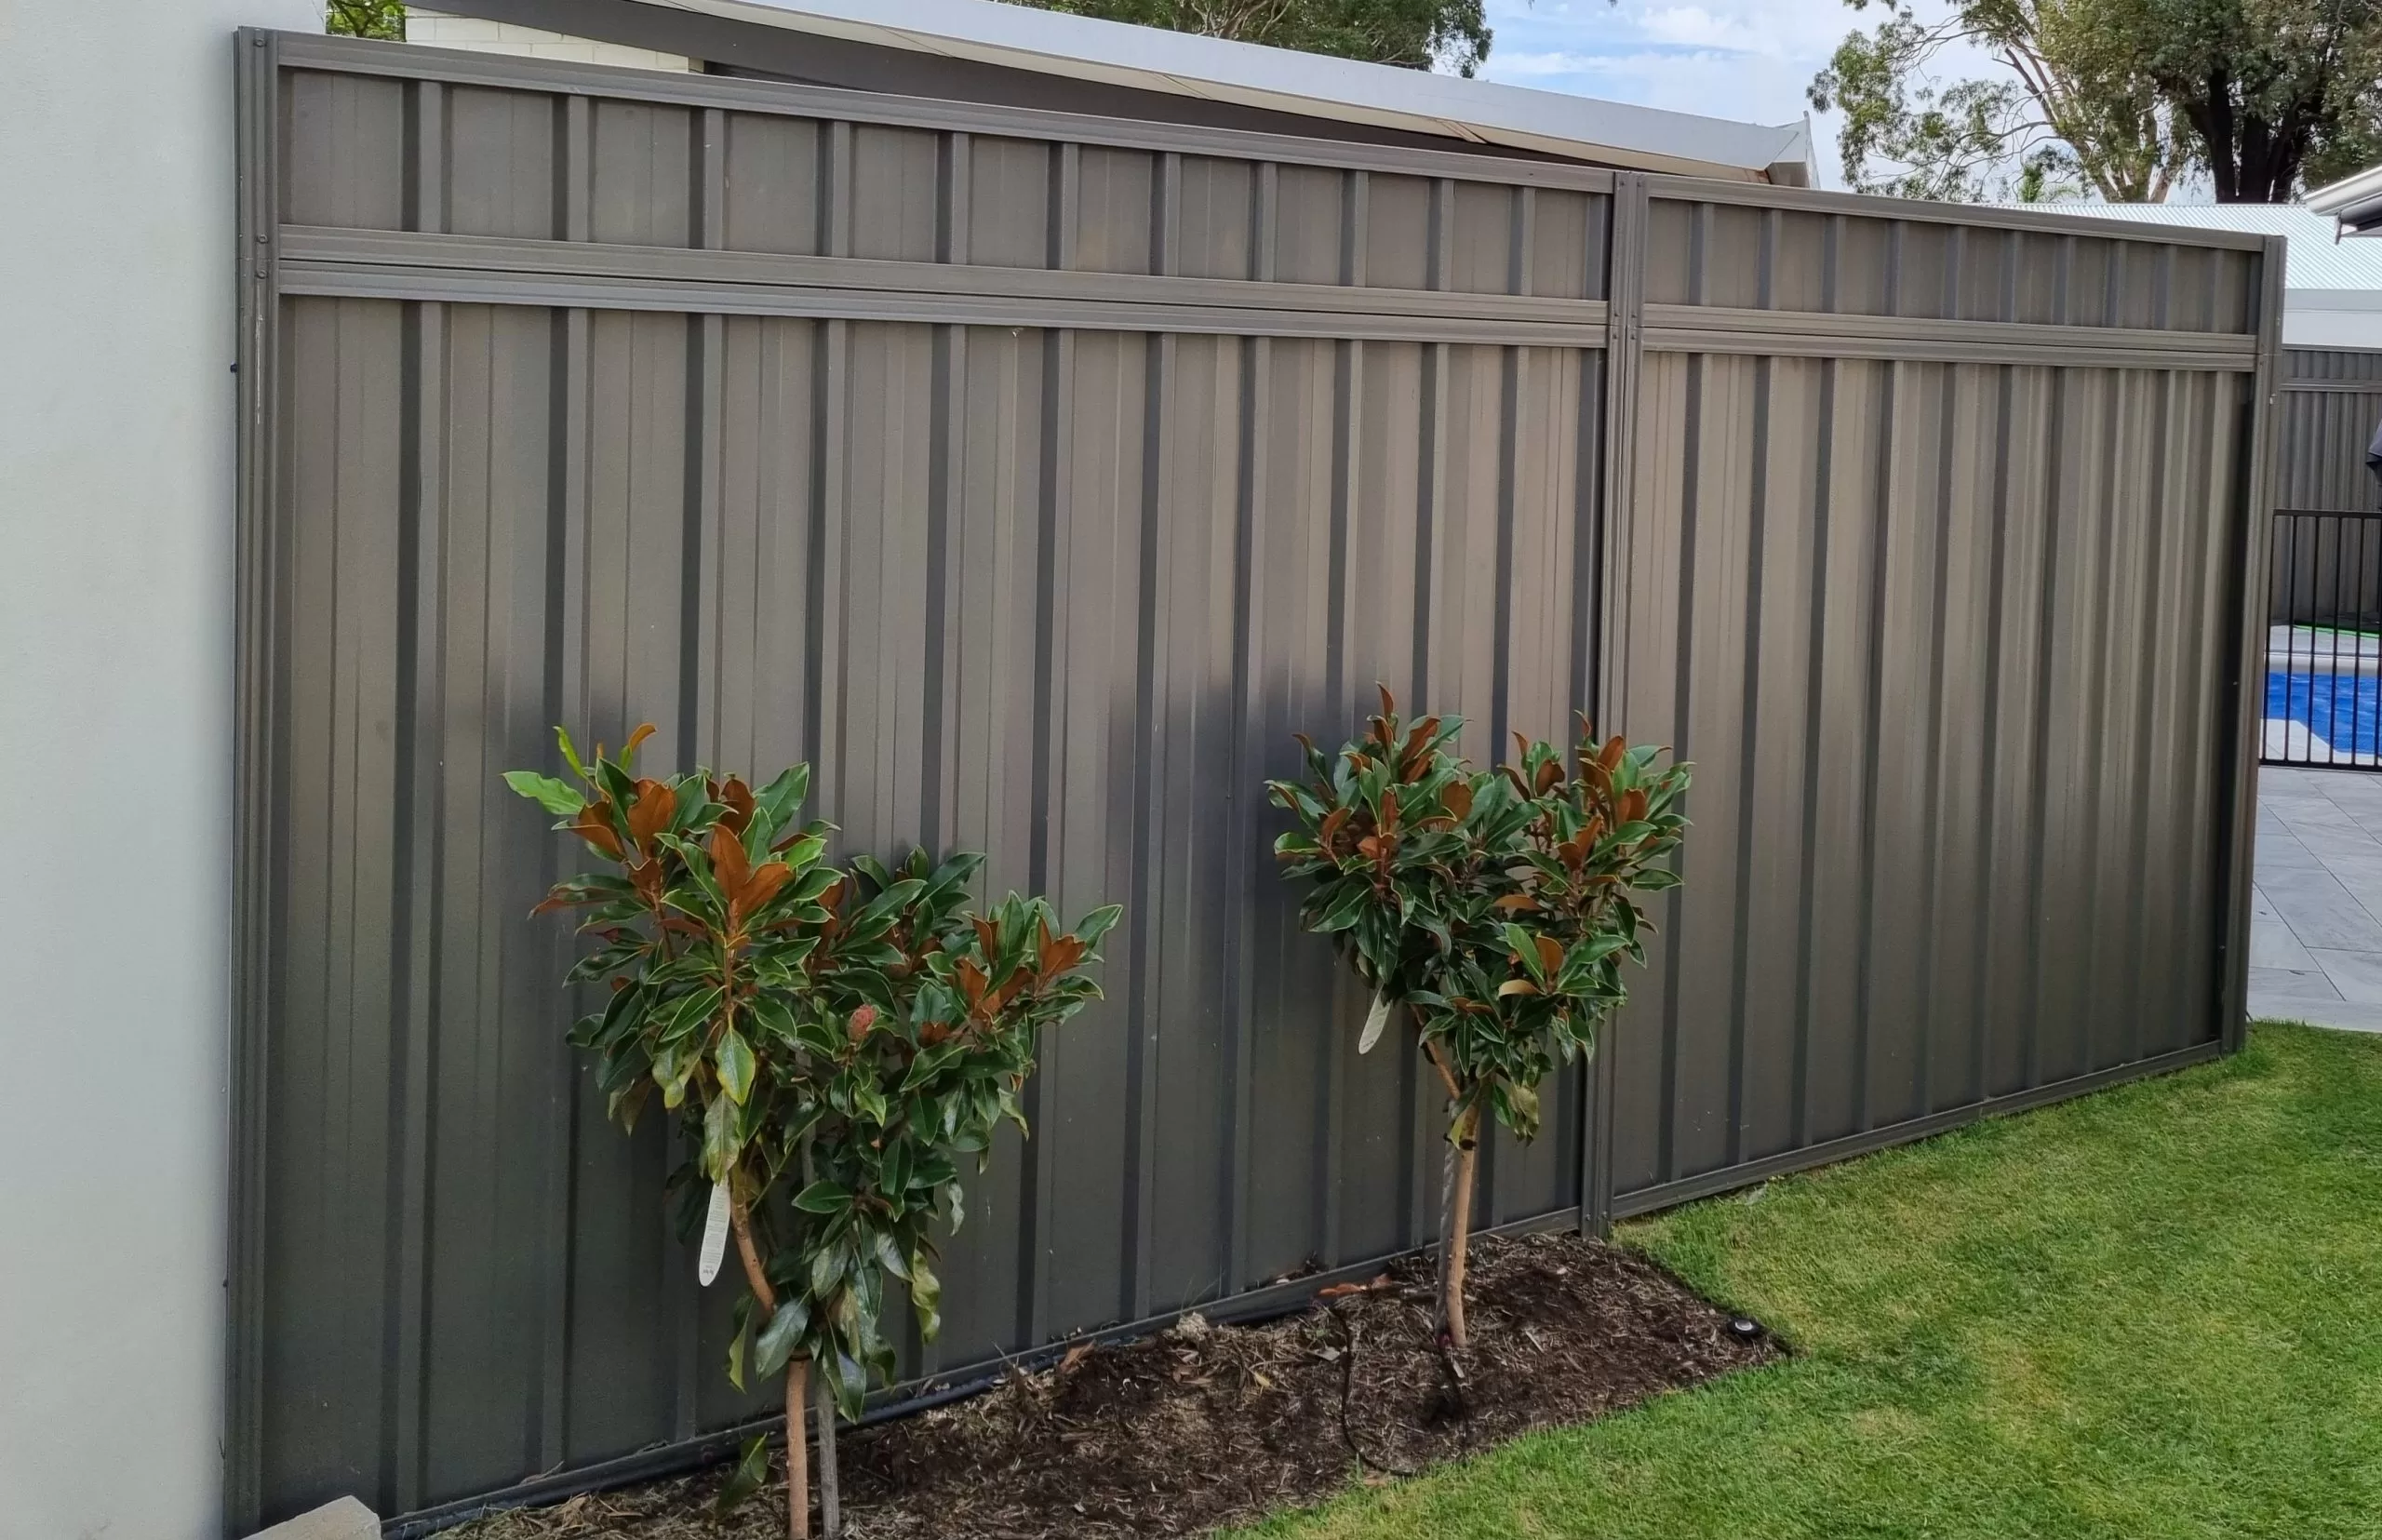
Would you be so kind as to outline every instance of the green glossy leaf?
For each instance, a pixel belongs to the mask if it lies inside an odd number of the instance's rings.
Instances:
[[[724,1091],[730,1101],[741,1105],[748,1099],[756,1068],[756,1062],[751,1048],[742,1035],[732,1026],[725,1030],[714,1050],[713,1059]]]
[[[577,815],[585,806],[585,799],[567,783],[529,770],[513,770],[504,773],[504,782],[519,795],[537,802],[550,813],[566,818]]]
[[[736,1329],[732,1334],[728,1352],[728,1374],[732,1386],[740,1391],[745,1388],[743,1368],[752,1337],[750,1316],[751,1298],[747,1296],[739,1300],[736,1311]]]
[[[722,1485],[713,1503],[712,1513],[715,1519],[725,1519],[762,1489],[769,1480],[769,1463],[767,1435],[755,1435],[744,1446],[735,1469]]]
[[[714,1182],[726,1181],[729,1172],[735,1165],[742,1147],[735,1105],[725,1097],[714,1099],[705,1109],[703,1122],[703,1168],[706,1176]]]
[[[808,1185],[794,1199],[794,1207],[804,1212],[822,1214],[841,1213],[851,1207],[853,1197],[851,1191],[835,1181],[823,1179]]]
[[[587,769],[582,762],[568,731],[564,727],[557,725],[555,730],[555,738],[565,761],[574,773],[583,780],[588,776]]]
[[[1073,932],[1084,944],[1087,950],[1095,947],[1100,940],[1120,920],[1124,913],[1123,905],[1110,904],[1093,910],[1080,920]]]
[[[911,1255],[908,1272],[910,1292],[921,1336],[925,1341],[933,1341],[939,1333],[942,1287],[939,1278],[928,1265],[926,1252],[922,1250]]]
[[[779,1373],[801,1344],[809,1324],[810,1309],[809,1301],[798,1294],[782,1299],[776,1311],[755,1338],[754,1371],[757,1376],[766,1377]]]

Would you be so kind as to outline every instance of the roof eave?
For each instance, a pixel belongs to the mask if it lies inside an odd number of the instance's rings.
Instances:
[[[2382,167],[2377,167],[2308,193],[2306,206],[2317,212],[2334,217],[2339,234],[2350,235],[2382,234]]]

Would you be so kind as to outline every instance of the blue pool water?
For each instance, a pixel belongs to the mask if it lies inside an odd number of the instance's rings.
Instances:
[[[2298,722],[2341,755],[2382,752],[2382,677],[2350,674],[2268,672],[2265,717]]]

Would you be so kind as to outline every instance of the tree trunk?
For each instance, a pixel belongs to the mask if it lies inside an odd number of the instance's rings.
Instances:
[[[1441,1305],[1442,1322],[1451,1346],[1461,1348],[1468,1346],[1464,1300],[1473,1192],[1477,1166],[1479,1120],[1478,1108],[1465,1111],[1455,1133],[1455,1182]]]
[[[809,1540],[809,1487],[804,1420],[809,1366],[807,1358],[796,1357],[787,1364],[785,1399],[788,1479],[788,1533],[791,1540]],[[743,1201],[730,1192],[730,1223],[749,1288],[761,1306],[764,1325],[775,1313],[778,1304],[752,1237],[749,1216]]]

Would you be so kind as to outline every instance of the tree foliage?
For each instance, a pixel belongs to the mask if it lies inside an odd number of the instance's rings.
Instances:
[[[405,41],[407,7],[403,0],[327,0],[325,25],[328,33],[397,41]]]
[[[2322,181],[2382,154],[2382,0],[1953,0],[1940,19],[1922,20],[1913,0],[1845,0],[1853,9],[1885,12],[1873,31],[1850,34],[1809,90],[1813,106],[1845,114],[1840,141],[1847,181],[1864,191],[1961,201],[2013,194],[2030,200],[2088,192],[2109,201],[2161,201],[2188,171],[2206,171],[2220,201],[2287,201],[2305,175]],[[1935,71],[1948,50],[1980,48],[2008,67],[2010,78],[1938,80]]]
[[[1492,40],[1482,0],[1015,0],[1019,3],[1085,16],[1424,70],[1442,68],[1465,76],[1473,75],[1488,55]]]
[[[982,916],[967,908],[983,857],[965,853],[935,864],[920,850],[890,869],[863,856],[843,871],[824,863],[831,824],[796,822],[810,776],[799,764],[759,789],[702,770],[668,780],[638,776],[634,760],[649,724],[619,752],[582,763],[567,733],[556,737],[576,783],[521,770],[505,778],[604,860],[603,869],[557,883],[538,910],[582,910],[581,931],[594,944],[567,979],[605,989],[602,1006],[575,1024],[571,1043],[594,1053],[610,1115],[629,1129],[656,1097],[681,1126],[681,1230],[691,1234],[714,1193],[724,1199],[750,1294],[739,1303],[727,1368],[735,1384],[789,1367],[788,1412],[798,1458],[802,1380],[813,1363],[847,1416],[857,1416],[870,1376],[890,1373],[894,1353],[881,1328],[888,1277],[908,1292],[921,1336],[931,1341],[941,1323],[934,1227],[963,1218],[960,1157],[984,1158],[998,1122],[1025,1126],[1017,1103],[1042,1030],[1068,1019],[1100,993],[1084,971],[1121,911],[1104,907],[1064,932],[1048,903],[1011,895]]]
[[[1275,845],[1286,877],[1311,884],[1301,920],[1331,939],[1375,997],[1358,1048],[1369,1051],[1400,1003],[1449,1097],[1450,1194],[1442,1269],[1442,1319],[1453,1343],[1464,1343],[1462,1284],[1477,1137],[1484,1115],[1528,1141],[1540,1129],[1539,1085],[1555,1066],[1593,1050],[1597,1024],[1626,997],[1620,964],[1641,959],[1647,923],[1631,892],[1665,891],[1679,881],[1666,864],[1686,825],[1679,808],[1692,773],[1685,764],[1656,768],[1662,751],[1583,733],[1573,774],[1556,746],[1516,735],[1517,759],[1492,772],[1476,772],[1451,751],[1463,722],[1428,716],[1407,727],[1385,688],[1365,735],[1330,757],[1303,736],[1311,780],[1269,782],[1269,793],[1299,824]]]

